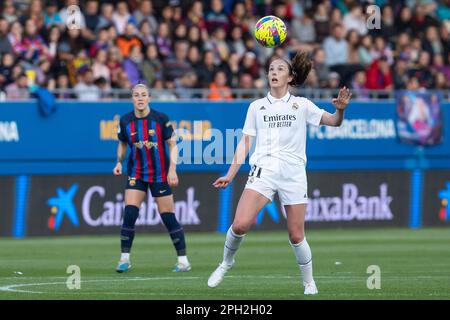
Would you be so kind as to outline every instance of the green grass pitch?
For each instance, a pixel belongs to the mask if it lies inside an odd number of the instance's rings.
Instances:
[[[175,254],[167,234],[147,235],[137,233],[132,255],[132,271],[121,275],[114,271],[119,255],[119,236],[105,236],[11,239],[0,239],[0,299],[192,299],[196,300],[271,299],[450,299],[450,231],[446,229],[424,229],[418,230],[398,229],[313,230],[306,234],[313,252],[314,274],[319,291],[317,296],[305,298],[300,281],[299,270],[285,232],[251,232],[244,241],[236,259],[236,264],[218,288],[213,289],[207,288],[207,278],[221,260],[224,235],[215,233],[187,233],[188,252],[193,269],[189,272],[179,274],[170,272],[175,262]],[[81,289],[69,290],[66,285],[68,265],[78,265],[81,271]],[[381,289],[368,290],[367,285],[369,265],[378,265],[381,271]]]

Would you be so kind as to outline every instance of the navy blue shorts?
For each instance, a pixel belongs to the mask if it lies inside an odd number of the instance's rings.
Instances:
[[[151,182],[151,183],[138,179],[134,179],[128,176],[126,188],[124,189],[128,189],[139,190],[147,193],[147,190],[150,189],[153,198],[171,195],[172,195],[172,191],[168,183],[166,182]]]

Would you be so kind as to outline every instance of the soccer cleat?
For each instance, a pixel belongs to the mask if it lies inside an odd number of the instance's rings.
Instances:
[[[234,260],[231,265],[226,265],[226,264],[222,262],[211,275],[208,280],[208,285],[210,288],[214,288],[218,286],[222,281],[226,273],[231,269],[234,264]]]
[[[191,270],[191,265],[189,264],[177,263],[172,271],[173,272],[187,272]]]
[[[129,260],[120,260],[116,268],[116,272],[121,273],[123,273],[127,271],[131,268],[131,265]]]
[[[314,281],[313,281],[309,283],[304,283],[305,288],[304,293],[306,295],[313,295],[318,294],[318,290]]]

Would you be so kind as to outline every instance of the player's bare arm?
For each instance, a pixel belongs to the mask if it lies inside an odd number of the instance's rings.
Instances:
[[[176,140],[175,138],[171,138],[167,140],[167,142],[169,149],[170,159],[170,163],[167,177],[168,183],[168,184],[172,187],[178,186],[179,181],[178,178],[176,171],[177,160],[178,154],[178,149],[177,145]]]
[[[124,159],[126,155],[127,143],[122,141],[119,141],[119,142],[117,150],[117,162],[113,170],[113,174],[116,175],[121,175],[122,173],[122,162]]]
[[[236,174],[239,170],[241,165],[244,163],[253,142],[253,137],[249,135],[244,134],[237,146],[235,154],[233,160],[232,164],[230,166],[226,176],[218,178],[213,184],[214,187],[219,188],[226,188],[231,182],[234,178]]]
[[[338,97],[333,99],[332,102],[336,109],[336,112],[333,114],[326,112],[323,115],[320,123],[321,125],[336,126],[336,127],[341,125],[344,118],[344,112],[348,105],[351,98],[352,94],[349,89],[344,86],[339,92]]]

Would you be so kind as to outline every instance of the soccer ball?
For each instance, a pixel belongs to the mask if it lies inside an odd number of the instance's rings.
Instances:
[[[259,20],[256,24],[254,28],[254,36],[258,43],[263,46],[268,48],[272,48],[276,47],[280,45],[285,41],[287,34],[287,29],[285,23],[279,18],[275,16],[265,16]]]

